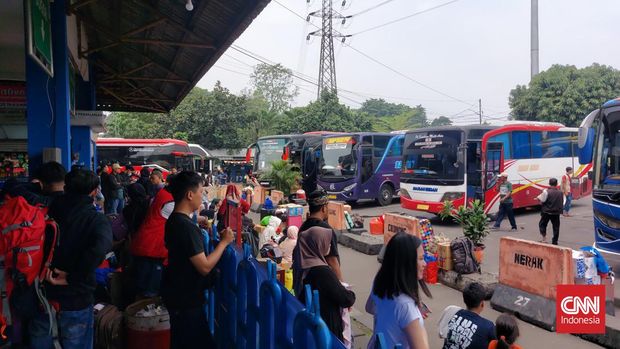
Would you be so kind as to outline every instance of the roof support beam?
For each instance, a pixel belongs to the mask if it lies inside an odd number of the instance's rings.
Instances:
[[[146,24],[131,31],[124,33],[122,37],[124,38],[127,37],[137,34],[153,27],[155,27],[162,23],[166,22],[166,18],[162,17]]]
[[[140,39],[126,38],[122,38],[121,41],[123,42],[143,44],[164,45],[172,46],[187,47],[199,48],[210,49],[215,49],[214,45],[208,44],[183,42],[168,41],[151,39]]]
[[[116,99],[120,102],[126,105],[138,108],[164,113],[167,112],[163,109],[160,109],[147,106],[130,102],[117,95],[115,92],[105,87],[101,87],[102,90]]]
[[[98,0],[81,0],[71,5],[67,8],[67,12],[69,13],[73,13],[78,9],[81,7],[85,6]]]
[[[168,103],[173,103],[176,101],[169,99],[152,98],[144,97],[125,97],[126,100],[136,100],[141,101],[139,100],[150,101],[156,101]]]
[[[180,79],[174,79],[154,77],[140,77],[122,76],[118,76],[118,78],[116,79],[112,79],[101,81],[101,83],[109,83],[120,82],[128,80],[145,81],[150,81],[163,82],[181,84],[186,84],[189,82],[188,81]]]

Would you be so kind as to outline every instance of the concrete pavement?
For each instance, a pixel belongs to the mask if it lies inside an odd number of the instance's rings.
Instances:
[[[375,256],[366,255],[340,245],[342,268],[345,280],[353,285],[357,297],[353,315],[361,323],[369,328],[373,326],[372,317],[363,310],[370,291],[373,279],[379,267]],[[517,223],[520,229],[516,232],[511,232],[507,220],[503,224],[503,229],[491,232],[485,241],[486,247],[482,269],[487,272],[498,273],[499,239],[503,236],[513,236],[537,241],[540,237],[538,230],[539,210],[519,210],[516,217]],[[575,248],[593,244],[591,199],[588,197],[574,202],[573,217],[562,218],[559,243],[564,246]],[[559,348],[597,348],[598,346],[574,336],[549,332],[524,322],[520,321],[521,339],[517,342],[526,348],[539,348],[553,345]],[[441,348],[443,342],[438,337],[437,324],[442,311],[448,305],[463,305],[461,293],[448,287],[439,285],[431,285],[432,299],[423,299],[433,312],[425,322],[425,327],[428,332],[431,348]],[[386,212],[405,212],[398,203],[385,207],[378,207],[373,203],[361,203],[352,208],[354,212],[367,217],[377,216]],[[460,226],[433,219],[435,233],[441,233],[451,238],[463,235]],[[489,304],[482,316],[494,321],[500,313],[492,310]],[[614,270],[620,270],[620,259],[610,256],[606,256],[607,261],[614,266]],[[357,337],[355,348],[365,348],[367,338]],[[411,215],[431,217],[433,216],[419,212],[409,211]],[[619,283],[616,283],[616,295],[620,294]],[[368,225],[369,218],[365,218]],[[552,228],[549,227],[549,236]]]

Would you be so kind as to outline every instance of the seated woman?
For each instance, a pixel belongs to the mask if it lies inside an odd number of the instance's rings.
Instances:
[[[334,272],[327,263],[324,256],[329,255],[332,233],[331,229],[316,226],[310,228],[304,232],[304,239],[298,241],[302,258],[300,267],[304,270],[303,285],[310,285],[311,289],[319,291],[319,299],[321,316],[329,329],[342,342],[344,338],[343,333],[344,327],[341,312],[342,308],[350,308],[355,302],[355,293],[345,288],[340,281]],[[305,304],[305,292],[301,292],[297,297],[301,302]]]
[[[283,261],[287,262],[290,265],[292,265],[292,257],[293,251],[297,243],[297,239],[299,228],[295,226],[290,226],[287,230],[287,238],[280,245],[280,249],[282,253],[283,257]]]

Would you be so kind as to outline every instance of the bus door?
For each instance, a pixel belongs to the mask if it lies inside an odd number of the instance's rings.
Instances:
[[[466,184],[467,196],[467,200],[484,200],[482,180],[483,181],[482,165],[481,142],[479,141],[474,141],[472,142],[467,142],[466,152],[465,156],[467,180]]]
[[[302,188],[308,196],[312,192],[317,189],[317,180],[319,167],[319,163],[321,156],[321,150],[322,144],[320,141],[318,144],[310,145],[306,143],[301,151],[301,161],[302,183]]]
[[[372,140],[372,136],[363,136],[362,144],[360,145],[361,161],[357,171],[360,171],[361,187],[358,191],[358,199],[374,198],[377,186],[372,180],[375,168],[373,161],[374,159],[373,152],[374,150]]]
[[[487,209],[487,213],[496,213],[499,207],[499,193],[498,178],[504,169],[504,158],[503,143],[497,142],[489,142],[487,145],[486,153],[484,157],[483,169],[483,176],[482,180],[484,187],[484,198],[485,208]]]

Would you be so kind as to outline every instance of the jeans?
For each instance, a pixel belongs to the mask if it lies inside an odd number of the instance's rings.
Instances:
[[[542,212],[541,217],[539,225],[540,234],[544,237],[542,238],[546,237],[546,232],[549,221],[551,221],[553,230],[553,234],[552,243],[554,245],[558,245],[559,232],[560,228],[560,214],[550,214]]]
[[[139,256],[133,256],[132,276],[135,282],[137,296],[149,298],[150,297],[154,297],[159,295],[163,269],[163,259],[152,258]]]
[[[94,311],[92,305],[84,309],[76,311],[60,311],[57,317],[60,343],[63,349],[93,349],[93,341]],[[48,314],[41,313],[30,322],[29,328],[31,344],[31,349],[49,349],[53,348],[53,339],[49,332],[50,328]]]
[[[513,203],[500,203],[499,209],[495,223],[494,227],[499,228],[505,216],[508,216],[509,221],[511,225],[512,229],[517,229],[517,227],[514,215],[513,207]]]
[[[196,348],[199,343],[202,348],[214,348],[215,344],[209,331],[205,312],[203,307],[191,308],[193,309],[175,310],[168,309],[170,315],[171,335],[171,342],[170,349],[191,349]]]
[[[570,211],[572,203],[572,199],[573,199],[572,193],[570,193],[566,196],[565,200],[565,204],[563,210],[565,214],[568,214],[569,210]]]
[[[118,201],[117,208],[117,213],[119,213],[120,214],[122,212],[125,205],[125,200],[124,189],[121,188],[117,190]]]

